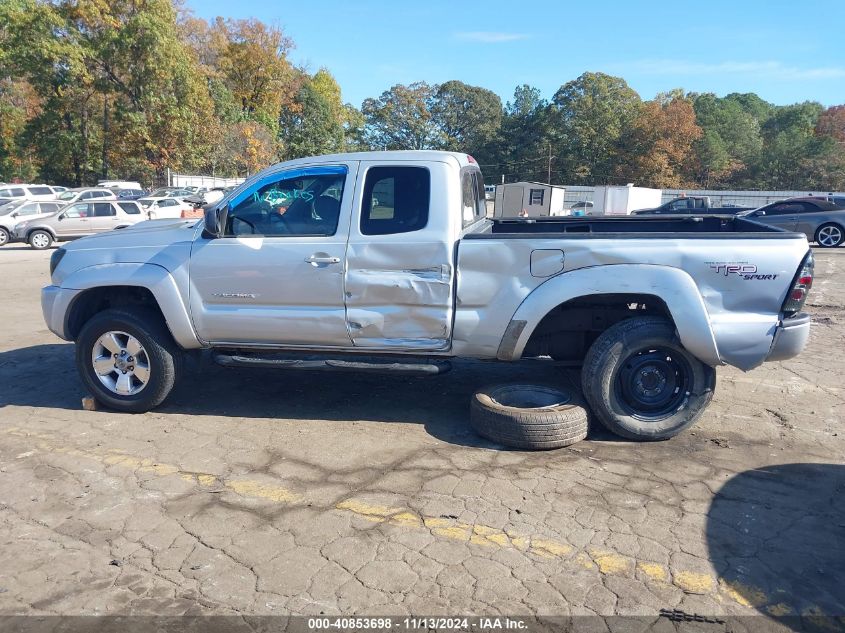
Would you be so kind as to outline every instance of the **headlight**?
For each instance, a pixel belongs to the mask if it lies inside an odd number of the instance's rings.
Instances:
[[[65,255],[67,251],[63,247],[55,250],[52,254],[50,258],[50,275],[52,275],[62,259]]]

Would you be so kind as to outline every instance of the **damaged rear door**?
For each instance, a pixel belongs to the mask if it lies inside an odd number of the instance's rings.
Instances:
[[[357,203],[358,212],[351,228],[347,252],[345,291],[347,323],[355,347],[404,350],[444,350],[450,347],[453,313],[453,287],[455,275],[448,203],[450,165],[443,162],[424,162],[402,161],[395,164],[361,162]]]

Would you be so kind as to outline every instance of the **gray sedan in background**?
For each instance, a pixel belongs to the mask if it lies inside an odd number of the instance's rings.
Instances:
[[[756,221],[785,229],[791,231],[804,233],[810,241],[815,241],[820,247],[838,247],[845,241],[845,210],[842,206],[817,198],[794,198],[775,202],[757,209],[740,212],[737,216],[750,218]]]

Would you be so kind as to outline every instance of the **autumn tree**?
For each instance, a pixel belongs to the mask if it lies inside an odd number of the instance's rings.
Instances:
[[[622,180],[635,182],[641,185],[659,188],[678,188],[688,185],[687,175],[690,171],[693,144],[702,136],[702,130],[697,124],[692,102],[684,97],[676,95],[659,97],[643,104],[631,126],[620,135],[618,151],[620,161],[616,168],[616,174]]]

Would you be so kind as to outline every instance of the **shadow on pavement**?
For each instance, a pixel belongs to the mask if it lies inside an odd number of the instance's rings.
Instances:
[[[797,630],[829,629],[842,630],[845,626],[845,465],[797,463],[779,465],[742,472],[726,482],[715,496],[708,513],[707,541],[711,559],[724,585],[767,617],[788,616],[782,622]]]
[[[478,388],[497,382],[529,381],[533,383],[567,385],[571,379],[555,367],[536,362],[509,364],[457,360],[451,372],[437,377],[413,377],[397,375],[222,368],[205,359],[199,371],[188,370],[167,401],[157,409],[157,413],[245,418],[351,421],[365,420],[382,422],[423,424],[429,434],[449,443],[479,447],[502,448],[477,436],[469,426],[470,395]],[[87,395],[76,371],[73,344],[46,344],[0,352],[0,407],[11,405],[79,410],[81,397]],[[596,435],[604,439],[604,433],[596,431]]]

